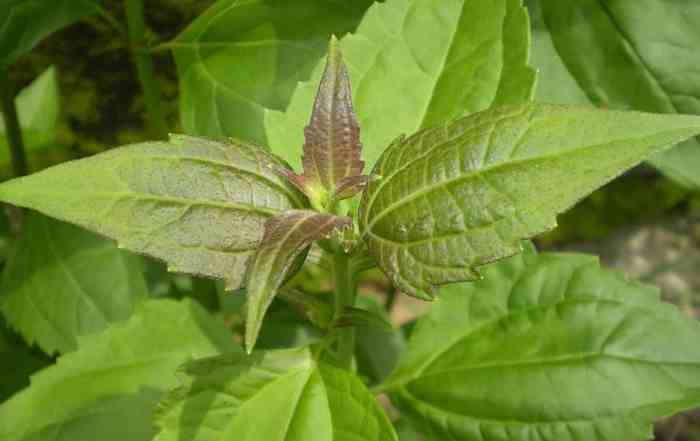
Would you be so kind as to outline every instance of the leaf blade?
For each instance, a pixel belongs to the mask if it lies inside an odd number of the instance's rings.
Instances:
[[[407,139],[400,138],[385,151],[372,173],[384,177],[368,185],[360,206],[360,229],[379,265],[398,287],[409,294],[430,297],[435,285],[478,278],[474,267],[520,252],[519,242],[556,226],[556,215],[569,208],[581,198],[654,152],[700,132],[700,118],[689,116],[675,116],[601,111],[590,108],[532,104],[523,106],[508,106],[479,113],[443,126],[423,131]]]
[[[442,290],[442,299],[418,325],[412,336],[406,353],[388,384],[405,416],[438,439],[448,435],[456,440],[479,439],[486,441],[507,438],[514,440],[576,440],[648,439],[652,418],[688,408],[700,400],[697,384],[700,356],[697,350],[688,348],[687,343],[697,338],[700,327],[670,305],[662,303],[655,288],[627,281],[621,274],[601,269],[593,256],[544,254],[539,256],[517,256],[486,267],[484,279],[474,283],[453,285]]]
[[[78,225],[119,241],[124,248],[165,260],[170,270],[224,279],[229,289],[237,288],[243,281],[245,270],[263,233],[263,225],[266,219],[287,209],[307,205],[304,196],[273,171],[272,166],[287,166],[271,155],[254,146],[237,142],[227,144],[184,136],[172,136],[171,141],[139,144],[116,149],[88,158],[59,165],[33,175],[3,183],[0,187],[0,200],[40,211],[46,214]]]
[[[77,349],[79,336],[102,331],[112,323],[128,319],[147,296],[147,289],[141,259],[118,249],[111,241],[104,240],[80,228],[52,220],[36,213],[30,213],[25,220],[23,234],[5,268],[0,286],[4,294],[0,299],[0,309],[10,325],[22,335],[30,345],[35,343],[48,354],[65,353]]]
[[[295,261],[308,246],[314,241],[322,238],[337,229],[345,228],[351,225],[350,218],[343,217],[307,210],[289,210],[278,216],[272,218],[266,222],[264,235],[262,241],[248,272],[247,283],[248,296],[245,340],[248,353],[253,350],[265,313],[270,305],[277,291],[289,274]]]

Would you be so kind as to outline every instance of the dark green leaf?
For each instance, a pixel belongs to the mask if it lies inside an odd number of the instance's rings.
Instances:
[[[99,9],[98,2],[90,0],[4,0],[0,5],[3,11],[0,17],[0,68],[10,65],[20,56],[29,51],[46,36],[76,21],[85,16],[96,13]]]
[[[175,370],[180,364],[193,358],[209,356],[224,352],[239,351],[222,323],[210,316],[198,305],[191,301],[151,300],[141,304],[138,311],[126,322],[113,325],[102,333],[79,338],[79,350],[60,357],[57,363],[33,376],[29,387],[0,406],[0,439],[7,441],[58,439],[62,429],[66,428],[77,435],[69,441],[94,441],[95,431],[101,434],[100,439],[115,439],[106,437],[110,433],[128,433],[130,425],[135,432],[150,423],[148,405],[154,401],[154,394],[176,385]],[[141,413],[128,412],[130,407],[136,407]],[[133,421],[124,418],[129,415],[138,418]]]
[[[199,17],[171,44],[177,62],[180,82],[180,106],[184,130],[188,133],[219,138],[233,136],[265,144],[263,120],[266,109],[284,110],[298,81],[307,80],[314,67],[324,54],[331,34],[341,35],[354,29],[366,10],[373,2],[369,0],[355,0],[351,2],[339,2],[335,0],[255,0],[242,2],[237,0],[220,0]],[[287,143],[286,147],[298,160],[300,143]]]
[[[559,254],[530,255],[526,253],[487,267],[482,281],[445,287],[428,316],[420,321],[396,370],[387,382],[395,403],[429,440],[532,441],[596,440],[601,441],[642,441],[650,438],[650,424],[654,417],[666,415],[700,404],[700,324],[684,316],[673,306],[660,302],[657,289],[628,281],[620,274],[600,269],[595,257]]]
[[[233,355],[192,362],[184,367],[183,385],[169,394],[163,401],[157,422],[161,429],[154,441],[175,441],[180,440],[199,441],[215,439],[222,441],[381,441],[397,439],[388,419],[361,381],[350,373],[317,363],[307,348],[286,350],[257,352],[251,356]]]
[[[296,260],[311,243],[330,234],[335,230],[349,227],[352,219],[308,210],[290,210],[268,220],[265,224],[265,232],[259,248],[248,271],[247,282],[247,309],[245,343],[247,351],[251,352],[254,346],[266,311],[284,280],[288,278]]]
[[[572,3],[558,0],[539,0],[547,27],[551,35],[557,55],[562,59],[567,69],[592,102],[601,107],[667,113],[700,114],[700,73],[697,68],[697,61],[700,57],[700,4],[683,0],[643,0],[632,2],[601,0],[583,0]],[[700,144],[697,139],[691,139],[664,153],[650,159],[651,163],[679,182],[692,187],[700,187]],[[562,87],[543,80],[539,88]]]
[[[23,232],[3,272],[1,285],[0,309],[11,326],[23,335],[29,344],[36,344],[48,354],[69,352],[76,349],[78,336],[100,332],[112,323],[129,318],[147,293],[142,263],[140,258],[117,248],[115,244],[78,227],[51,219],[36,213],[29,213],[26,217]]]
[[[341,47],[353,88],[353,97],[360,125],[364,161],[372,167],[390,141],[402,133],[410,133],[499,104],[518,104],[530,98],[534,84],[534,72],[527,66],[529,31],[526,12],[517,0],[448,0],[434,1],[412,0],[393,0],[371,6],[355,33],[342,39]],[[303,130],[324,68],[319,63],[310,81],[298,86],[285,113],[271,112],[266,116],[265,125],[270,148],[296,167],[299,163],[298,153],[288,147],[303,144]]]
[[[368,185],[360,207],[360,229],[379,265],[397,287],[406,293],[430,298],[435,285],[474,279],[478,277],[475,267],[519,252],[519,240],[547,231],[556,225],[556,215],[568,209],[580,199],[653,153],[700,132],[700,117],[604,111],[591,108],[532,104],[523,106],[508,106],[479,113],[436,128],[425,130],[407,139],[400,138],[386,150],[372,173],[383,178]]]
[[[305,198],[272,170],[272,166],[285,166],[280,161],[257,147],[237,142],[223,143],[184,136],[173,136],[169,142],[153,142],[122,147],[81,160],[65,163],[26,177],[0,184],[0,200],[40,211],[51,216],[74,223],[114,239],[124,248],[166,260],[169,270],[225,279],[229,289],[237,288],[243,280],[246,268],[262,236],[265,220],[287,209],[305,206]]]
[[[48,365],[51,360],[37,349],[31,348],[24,343],[19,336],[12,334],[6,327],[4,322],[0,319],[0,360],[3,360],[0,364],[0,404],[16,392],[29,385],[29,376],[38,370]]]

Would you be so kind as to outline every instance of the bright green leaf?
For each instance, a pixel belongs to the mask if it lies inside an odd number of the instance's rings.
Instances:
[[[26,151],[29,153],[49,147],[54,143],[56,135],[56,127],[59,113],[60,101],[55,67],[50,67],[17,95],[15,102]],[[9,165],[10,161],[9,147],[5,134],[4,121],[0,117],[0,168]]]
[[[144,402],[153,402],[153,394],[176,386],[175,370],[181,364],[192,359],[239,350],[223,324],[209,315],[193,301],[150,300],[141,304],[138,311],[126,322],[113,325],[102,333],[79,338],[79,350],[62,356],[57,363],[33,376],[29,387],[0,406],[0,439],[7,441],[53,439],[65,427],[83,435],[69,441],[95,440],[94,433],[100,433],[100,439],[118,439],[106,437],[111,433],[128,433],[128,429],[119,426],[130,425],[144,427],[150,416],[146,413],[137,413],[138,419],[134,421],[121,419],[128,410],[127,402],[140,396],[139,410],[145,408]],[[84,431],[79,430],[81,425],[86,426]]]
[[[560,254],[529,255],[525,254],[485,267],[483,281],[446,287],[429,314],[419,322],[399,367],[387,382],[387,388],[394,391],[392,397],[404,415],[432,440],[527,441],[640,441],[649,439],[652,419],[700,404],[700,324],[659,300],[658,289],[627,281],[622,275],[601,269],[594,257]]]
[[[26,217],[22,235],[4,270],[1,284],[0,309],[11,326],[25,337],[30,344],[36,344],[48,354],[69,352],[77,348],[77,336],[101,331],[114,322],[129,318],[139,302],[145,298],[147,292],[142,263],[140,258],[117,248],[115,244],[83,229],[45,217],[36,213],[31,213]]]
[[[247,273],[247,306],[245,344],[247,352],[252,351],[263,321],[264,315],[282,284],[292,273],[297,260],[313,241],[321,239],[338,229],[351,227],[352,219],[308,210],[289,210],[267,221],[263,238]]]
[[[582,0],[574,3],[557,0],[539,0],[545,21],[558,55],[592,102],[601,107],[665,113],[700,114],[700,73],[697,68],[697,61],[700,57],[700,4],[683,0],[642,0],[631,2],[603,0]],[[662,154],[651,158],[650,162],[671,177],[688,186],[700,187],[700,142],[693,138]],[[543,80],[539,87],[545,88],[549,85]]]
[[[0,18],[0,68],[10,65],[20,56],[28,52],[40,41],[48,35],[76,21],[85,16],[96,13],[99,9],[98,0],[3,0],[0,4],[3,12]]]
[[[347,372],[315,362],[308,348],[255,352],[252,356],[235,354],[192,362],[183,368],[183,385],[169,394],[163,401],[157,422],[161,429],[154,441],[202,440],[239,441],[381,441],[397,439],[391,424],[373,397],[358,378]]]
[[[527,16],[518,0],[444,0],[440,1],[402,0],[389,0],[370,8],[355,33],[342,39],[340,47],[349,70],[355,107],[359,118],[365,163],[371,167],[391,140],[403,133],[413,133],[420,129],[487,108],[494,104],[514,104],[530,98],[535,74],[527,67],[529,32]],[[286,113],[269,112],[265,124],[270,148],[295,166],[300,164],[299,153],[294,147],[303,145],[303,133],[322,72],[320,64],[308,83],[303,83],[296,89]]]
[[[700,132],[700,117],[605,111],[592,108],[532,104],[523,106],[507,106],[482,112],[417,134],[407,139],[400,138],[387,149],[371,173],[383,177],[369,184],[360,206],[360,229],[379,265],[397,287],[409,294],[430,298],[435,285],[478,278],[475,267],[519,252],[519,239],[529,238],[556,226],[556,215],[568,209],[583,197],[650,155]]]
[[[341,35],[354,29],[366,10],[373,2],[369,0],[355,0],[351,2],[340,2],[336,0],[248,0],[220,0],[199,17],[179,36],[171,43],[178,67],[180,83],[180,106],[183,127],[187,133],[218,138],[233,136],[265,144],[263,117],[266,108],[281,110],[285,108],[297,82],[307,79],[326,50],[329,37],[333,34]],[[292,147],[298,156],[302,143]]]
[[[271,169],[285,165],[266,152],[254,146],[236,142],[222,143],[184,136],[172,136],[169,142],[151,142],[123,147],[80,160],[61,164],[38,173],[4,183],[0,187],[0,200],[39,211],[62,220],[69,221],[117,240],[121,247],[165,260],[170,270],[224,279],[229,290],[241,285],[247,265],[262,237],[264,220],[287,209],[305,206],[305,198]]]

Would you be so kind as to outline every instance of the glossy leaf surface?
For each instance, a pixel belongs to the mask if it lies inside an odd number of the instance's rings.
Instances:
[[[445,287],[429,315],[420,321],[412,336],[406,353],[389,382],[395,391],[392,399],[429,440],[531,441],[616,440],[642,441],[650,438],[652,419],[695,406],[700,402],[700,351],[695,343],[700,337],[700,324],[682,314],[673,306],[660,302],[657,289],[628,281],[620,274],[600,269],[595,258],[589,256],[544,254],[540,256],[520,255],[487,267],[482,281]]]
[[[474,279],[477,275],[475,267],[519,252],[519,240],[547,231],[556,225],[556,216],[605,183],[650,155],[700,132],[700,117],[602,111],[592,108],[531,104],[523,106],[508,106],[483,112],[397,140],[386,150],[371,174],[383,177],[368,186],[360,206],[360,229],[379,265],[397,287],[409,294],[430,298],[435,285]]]
[[[339,2],[331,0],[255,0],[249,1],[219,0],[195,21],[171,43],[178,67],[180,86],[180,106],[183,128],[187,133],[218,138],[232,136],[265,144],[265,133],[263,119],[266,109],[284,110],[297,83],[307,79],[326,51],[328,40],[332,34],[341,35],[354,29],[366,10],[373,2],[369,0],[355,0],[351,2]],[[298,159],[301,142],[286,147]]]
[[[308,348],[255,352],[252,356],[234,355],[212,358],[190,363],[183,368],[183,385],[169,394],[163,401],[157,422],[161,429],[154,441],[175,441],[183,439],[198,441],[211,440],[230,441],[385,441],[397,439],[389,421],[373,397],[358,378],[347,372],[315,362]]]
[[[81,228],[51,219],[37,213],[29,213],[25,220],[22,236],[4,270],[1,283],[0,310],[11,326],[25,337],[29,344],[36,344],[48,354],[68,352],[77,349],[78,336],[100,332],[112,323],[128,319],[147,294],[141,258],[119,249],[113,242],[99,237]]]
[[[530,97],[534,82],[534,71],[527,67],[529,30],[526,12],[517,0],[446,0],[435,2],[416,0],[390,0],[370,8],[355,33],[342,38],[340,46],[350,75],[354,102],[360,126],[364,161],[371,167],[391,140],[403,133],[407,134],[495,105],[520,103]],[[297,152],[288,146],[303,145],[302,135],[323,69],[319,64],[308,83],[302,83],[296,90],[285,113],[269,112],[265,124],[270,148],[296,167],[300,164]]]
[[[262,236],[264,222],[270,217],[290,208],[305,206],[305,197],[272,170],[273,166],[285,165],[258,147],[240,143],[222,143],[185,136],[173,136],[169,142],[153,142],[122,147],[81,160],[64,163],[41,172],[0,185],[0,200],[37,210],[53,217],[72,222],[116,240],[126,249],[156,257],[167,262],[170,270],[224,279],[229,289],[237,288],[242,283],[247,266]]]
[[[288,277],[297,257],[314,241],[330,234],[333,230],[345,228],[351,226],[351,219],[317,212],[309,210],[290,210],[268,220],[265,224],[265,232],[263,238],[248,272],[247,281],[247,308],[245,341],[247,352],[252,351],[266,311],[284,280]]]
[[[3,13],[0,17],[0,68],[10,65],[20,56],[29,51],[40,41],[51,33],[60,29],[78,20],[83,17],[98,12],[98,6],[96,1],[86,0],[6,0],[2,3]]]
[[[337,38],[331,37],[326,65],[315,99],[309,124],[304,129],[305,138],[302,161],[304,170],[305,183],[312,187],[319,186],[331,193],[335,192],[342,180],[360,175],[364,167],[364,163],[360,159],[361,148],[359,127],[352,103],[351,88],[346,67],[339,49]]]
[[[605,108],[626,109],[665,113],[700,114],[700,73],[697,68],[697,61],[700,56],[700,4],[683,0],[643,0],[632,3],[606,0],[584,0],[572,4],[555,0],[538,0],[557,55],[562,59],[567,70],[594,104]],[[692,187],[700,188],[700,142],[695,138],[649,160],[652,164],[679,182]],[[562,87],[547,81],[545,76],[539,87]]]
[[[209,315],[198,305],[189,301],[152,300],[141,304],[139,311],[126,322],[113,325],[104,332],[79,338],[79,349],[58,359],[57,363],[33,376],[29,387],[0,406],[0,438],[4,441],[52,439],[66,439],[59,436],[64,428],[77,436],[70,441],[94,440],[95,433],[106,436],[112,431],[116,434],[128,434],[130,426],[135,432],[150,424],[150,411],[155,398],[164,390],[176,386],[175,369],[187,360],[238,350],[224,325]],[[119,422],[129,414],[135,419],[124,425]],[[103,425],[107,420],[109,431]],[[141,437],[137,441],[148,439]]]

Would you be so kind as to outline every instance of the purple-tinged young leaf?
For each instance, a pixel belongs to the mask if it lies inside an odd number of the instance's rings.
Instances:
[[[286,279],[300,254],[314,241],[327,236],[335,230],[351,227],[352,222],[350,218],[321,213],[309,210],[289,210],[268,220],[265,225],[265,229],[262,241],[247,274],[247,289],[248,293],[246,331],[245,340],[247,352],[251,352],[257,339],[263,318],[277,291]]]
[[[340,181],[345,178],[360,175],[364,167],[364,162],[360,160],[361,148],[359,125],[352,104],[352,97],[349,77],[339,49],[337,39],[333,36],[330,43],[326,67],[317,92],[310,121],[304,132],[303,161],[304,175],[307,179],[307,185],[312,187],[321,186],[330,194],[334,193]]]
[[[375,177],[368,175],[359,175],[357,176],[350,176],[343,179],[339,182],[335,190],[333,197],[334,200],[341,200],[349,198],[364,190],[367,186]]]

